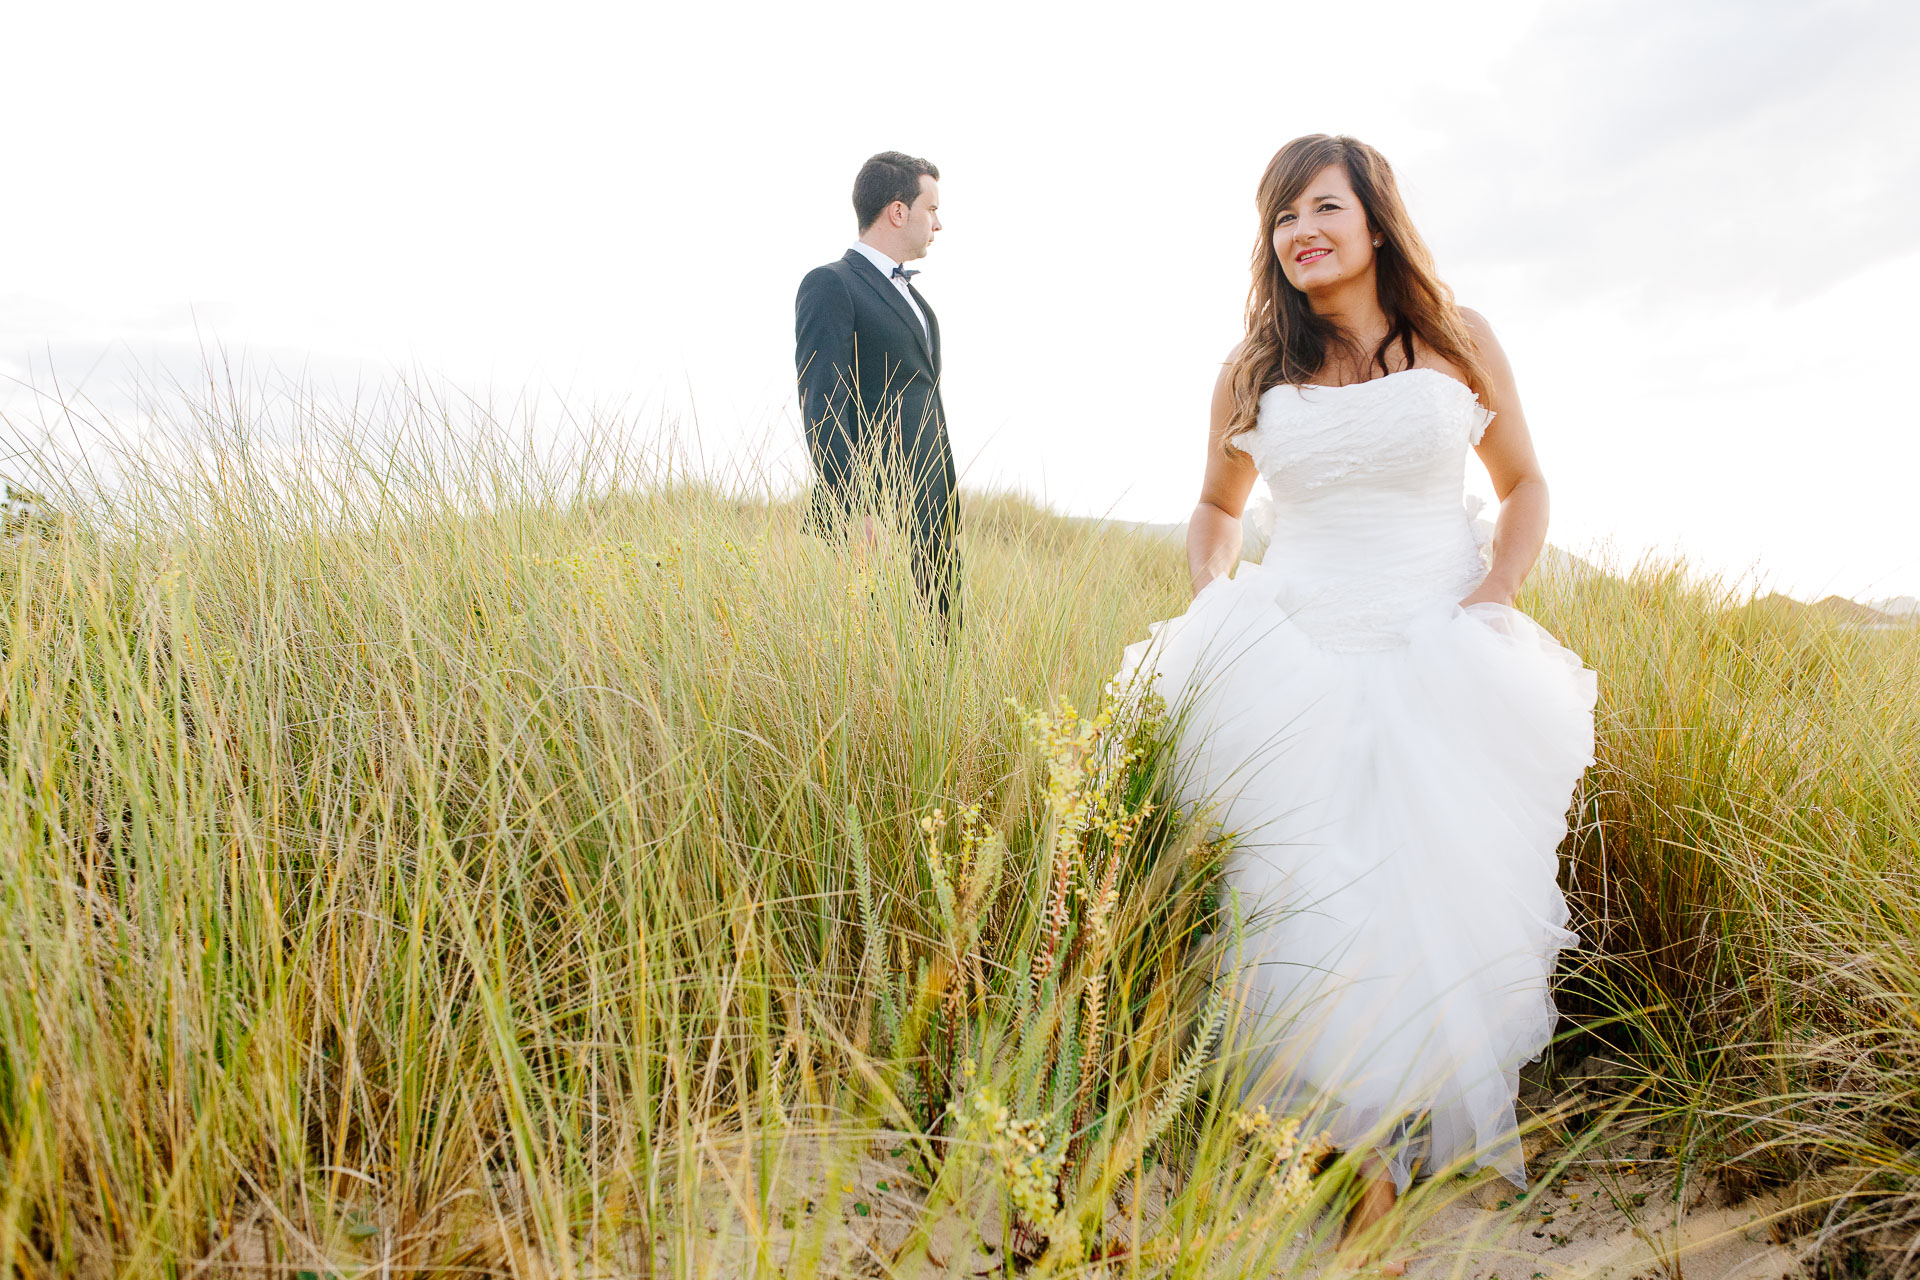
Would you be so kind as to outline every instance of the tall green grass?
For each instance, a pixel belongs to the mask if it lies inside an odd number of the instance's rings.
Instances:
[[[1579,798],[1567,869],[1589,953],[1561,991],[1561,1007],[1595,1028],[1586,1039],[1629,1063],[1647,1115],[1677,1125],[1682,1159],[1725,1178],[1737,1193],[1778,1187],[1803,1209],[1789,1220],[1854,1263],[1913,1273],[1920,1230],[1920,630],[1852,628],[1776,597],[1756,600],[1669,564],[1644,564],[1630,571],[1541,581],[1522,603],[1600,671],[1599,755]]]
[[[897,545],[862,560],[800,535],[794,506],[749,486],[694,483],[672,459],[586,448],[562,466],[485,445],[441,403],[400,397],[343,417],[300,402],[268,449],[257,404],[238,394],[192,407],[201,447],[112,495],[64,494],[72,518],[8,544],[0,561],[0,1133],[0,1263],[32,1275],[230,1272],[735,1275],[886,1274],[955,1265],[1229,1277],[1297,1266],[1339,1178],[1302,1183],[1305,1141],[1237,1108],[1229,1014],[1214,982],[1234,932],[1213,880],[1224,833],[1168,805],[1164,735],[1091,728],[1120,647],[1186,603],[1181,549],[1000,496],[966,499],[967,627],[945,644],[928,635]],[[1643,1113],[1681,1127],[1689,1154],[1755,1185],[1791,1182],[1830,1235],[1883,1242],[1916,1214],[1920,967],[1914,960],[1918,645],[1911,634],[1860,633],[1742,602],[1671,567],[1535,583],[1523,604],[1602,673],[1601,758],[1576,807],[1568,881],[1588,944],[1561,998],[1608,1050],[1639,1064]]]
[[[1221,1074],[1225,1005],[1209,983],[1218,951],[1215,832],[1166,804],[1162,740],[1095,715],[1117,637],[1178,606],[1174,559],[1122,532],[1059,521],[1014,498],[975,502],[968,514],[971,627],[943,644],[926,627],[896,542],[861,560],[800,536],[790,504],[680,482],[660,460],[588,454],[562,472],[492,449],[359,451],[339,429],[268,453],[238,401],[203,409],[207,450],[8,550],[0,565],[0,848],[1,1257],[28,1274],[177,1274],[188,1265],[316,1272],[847,1274],[972,1257],[1069,1269],[1124,1237],[1135,1268],[1232,1275],[1290,1247],[1293,1229],[1250,1232],[1240,1214],[1306,1224],[1312,1196],[1284,1176],[1297,1144],[1195,1097]],[[1174,1141],[1205,1155],[1209,1176],[1144,1199],[1150,1169]],[[416,441],[456,430],[417,399],[387,405]],[[329,466],[289,465],[323,442]]]

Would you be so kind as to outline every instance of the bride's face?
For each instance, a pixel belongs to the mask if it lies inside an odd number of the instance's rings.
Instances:
[[[1272,230],[1273,244],[1287,280],[1301,292],[1311,293],[1348,283],[1372,271],[1375,249],[1362,205],[1354,193],[1344,165],[1331,164],[1315,174],[1297,198],[1280,210]]]

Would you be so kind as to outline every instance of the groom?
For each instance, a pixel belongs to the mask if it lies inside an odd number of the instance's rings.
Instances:
[[[941,348],[939,323],[904,264],[924,257],[939,229],[938,170],[930,162],[892,150],[869,157],[855,177],[853,197],[860,238],[841,258],[806,274],[795,304],[796,359],[803,424],[816,479],[802,527],[838,543],[850,539],[864,551],[875,540],[886,509],[880,500],[889,486],[898,486],[916,587],[942,626],[959,624],[958,504],[955,468],[939,388]]]

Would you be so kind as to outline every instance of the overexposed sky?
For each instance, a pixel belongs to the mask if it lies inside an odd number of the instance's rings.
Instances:
[[[1701,567],[1813,596],[1920,594],[1920,417],[1909,379],[1920,323],[1920,5],[1742,0],[1120,6],[635,5],[215,4],[11,6],[0,20],[0,105],[8,182],[0,190],[0,407],[17,425],[54,383],[111,408],[135,379],[191,373],[211,347],[263,366],[352,381],[423,368],[461,384],[625,409],[637,433],[696,419],[706,454],[801,475],[806,461],[792,399],[792,296],[801,276],[852,241],[851,176],[868,153],[899,147],[940,165],[945,226],[918,281],[943,321],[946,399],[965,485],[1026,489],[1071,512],[1178,521],[1192,508],[1203,463],[1206,401],[1221,356],[1239,335],[1257,177],[1277,146],[1305,131],[1351,132],[1384,150],[1455,292],[1491,318],[1513,359],[1555,502],[1555,542],[1683,552]]]

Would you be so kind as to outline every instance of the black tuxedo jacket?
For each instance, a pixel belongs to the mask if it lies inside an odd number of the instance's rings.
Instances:
[[[948,613],[958,578],[956,472],[940,394],[941,346],[938,319],[917,289],[911,292],[928,321],[925,329],[893,283],[860,252],[850,249],[840,260],[814,269],[802,280],[796,300],[796,367],[807,442],[817,479],[808,502],[806,526],[830,538],[842,534],[848,517],[867,506],[875,466],[902,481],[916,578],[940,613]]]

